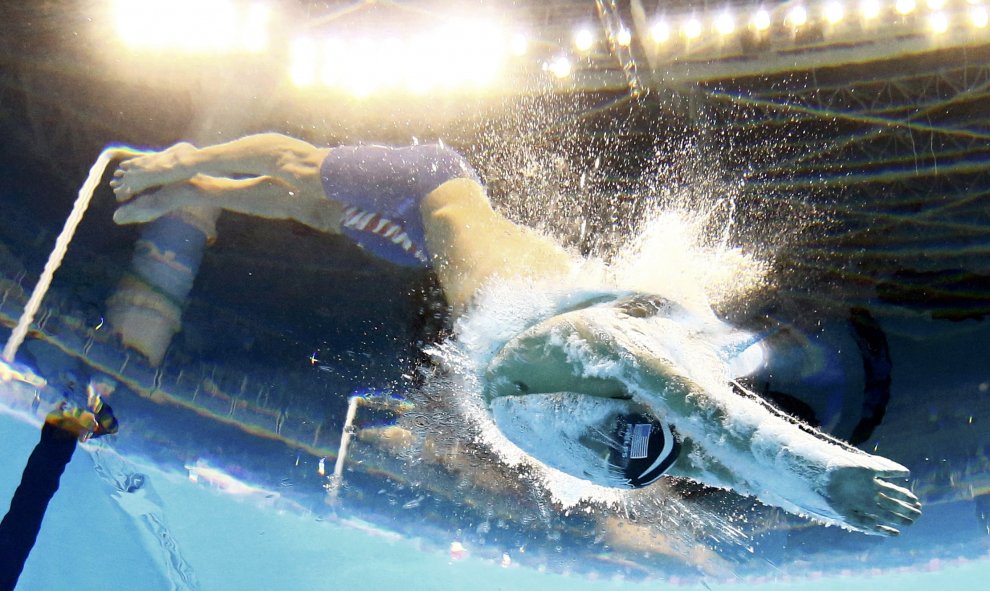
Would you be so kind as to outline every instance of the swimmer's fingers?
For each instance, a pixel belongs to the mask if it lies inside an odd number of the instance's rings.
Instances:
[[[888,537],[896,537],[900,535],[900,531],[894,528],[888,526],[882,525],[877,525],[871,533]]]
[[[901,531],[894,526],[905,526],[910,524],[897,515],[891,514],[878,506],[870,507],[870,511],[858,510],[847,516],[846,524],[851,528],[866,534],[890,537],[898,536]]]
[[[874,510],[866,514],[874,522],[868,527],[874,535],[893,536],[899,535],[898,527],[906,527],[912,525],[921,515],[921,505],[919,500],[908,490],[875,478],[874,483],[877,488]]]
[[[884,497],[903,504],[906,506],[914,508],[920,513],[921,504],[919,499],[908,489],[877,479],[876,483],[879,490],[879,494]]]
[[[879,470],[875,472],[877,478],[890,479],[905,479],[910,477],[910,470],[897,464],[893,464],[898,468]]]
[[[896,499],[891,498],[881,493],[877,500],[878,505],[885,510],[887,514],[891,519],[900,524],[905,526],[914,523],[921,515],[920,506],[916,506]]]

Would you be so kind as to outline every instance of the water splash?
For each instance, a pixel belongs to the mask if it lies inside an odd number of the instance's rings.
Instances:
[[[508,439],[496,425],[483,395],[483,372],[494,355],[510,339],[536,323],[588,301],[621,293],[648,292],[679,302],[719,348],[751,339],[751,335],[733,329],[715,316],[711,305],[742,297],[765,283],[767,265],[729,243],[724,225],[713,223],[732,209],[721,199],[708,208],[691,211],[685,207],[671,207],[654,211],[635,236],[628,238],[611,259],[574,256],[575,271],[563,281],[496,281],[486,285],[478,295],[476,308],[457,321],[457,339],[443,343],[430,351],[447,370],[442,380],[428,381],[421,392],[415,394],[420,423],[411,427],[422,439],[437,438],[465,443],[488,450],[506,477],[528,488],[539,507],[549,503],[559,512],[579,510],[606,516],[637,514],[646,528],[663,534],[686,557],[701,545],[714,543],[740,547],[749,542],[731,514],[702,509],[672,491],[667,484],[658,484],[640,492],[604,487],[545,466]],[[721,374],[706,381],[725,380]],[[580,424],[582,418],[574,415],[573,421]]]

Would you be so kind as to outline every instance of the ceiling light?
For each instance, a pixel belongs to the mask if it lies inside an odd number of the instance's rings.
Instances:
[[[792,8],[787,15],[787,22],[794,27],[801,27],[807,23],[807,11],[803,6],[799,5]]]
[[[823,10],[823,17],[828,23],[834,25],[840,23],[844,16],[844,7],[839,1],[833,1],[826,4]]]
[[[758,31],[764,31],[770,28],[771,22],[771,18],[769,12],[764,9],[759,9],[755,14],[751,22],[753,28]]]
[[[594,43],[594,37],[592,33],[589,29],[584,28],[577,31],[574,36],[574,44],[577,50],[582,52],[586,52],[590,50]]]

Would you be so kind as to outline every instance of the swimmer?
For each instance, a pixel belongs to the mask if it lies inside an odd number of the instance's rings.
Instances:
[[[909,472],[895,462],[860,451],[805,427],[731,384],[732,374],[720,383],[699,379],[674,361],[664,331],[679,330],[677,305],[646,293],[592,298],[558,314],[538,321],[503,344],[485,371],[486,395],[496,421],[524,450],[543,460],[538,435],[560,436],[573,458],[547,458],[547,463],[579,477],[610,486],[643,487],[664,473],[691,478],[712,486],[733,489],[789,511],[870,534],[893,536],[920,516],[920,502],[910,491],[887,480],[907,478]],[[438,144],[395,148],[368,146],[321,148],[277,134],[261,134],[202,148],[183,143],[157,153],[120,151],[121,162],[110,183],[120,204],[113,218],[119,224],[144,223],[181,208],[210,207],[272,219],[294,220],[322,232],[346,235],[368,252],[399,265],[433,268],[455,320],[476,306],[482,288],[494,282],[564,281],[576,271],[574,260],[556,243],[494,212],[477,174],[459,154]],[[582,431],[568,428],[566,417],[579,405],[588,406],[597,423]],[[539,429],[543,420],[560,423],[560,429]]]

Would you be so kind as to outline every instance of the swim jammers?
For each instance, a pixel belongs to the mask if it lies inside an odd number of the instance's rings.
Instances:
[[[467,178],[480,182],[478,174],[459,153],[438,143],[397,148],[381,146],[344,146],[331,149],[321,166],[321,177],[326,196],[346,206],[342,222],[342,232],[371,254],[399,265],[411,267],[428,267],[430,258],[425,245],[425,235],[420,209],[423,198],[444,183],[455,178]]]

